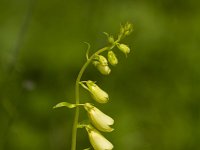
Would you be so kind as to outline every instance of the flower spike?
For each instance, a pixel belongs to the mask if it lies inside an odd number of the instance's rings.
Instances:
[[[81,81],[84,73],[88,66],[92,63],[102,75],[108,75],[112,72],[109,66],[110,65],[114,66],[118,64],[118,59],[115,54],[113,50],[116,46],[121,51],[127,56],[130,52],[130,48],[126,45],[120,41],[130,34],[133,30],[133,24],[127,23],[123,25],[122,24],[119,33],[116,38],[112,35],[105,32],[104,33],[107,37],[108,44],[104,47],[89,55],[90,45],[89,43],[85,42],[88,47],[86,53],[86,61],[80,70],[75,83],[75,103],[61,102],[54,106],[53,108],[67,107],[68,108],[74,108],[76,109],[74,117],[73,129],[72,130],[71,150],[77,150],[77,132],[78,128],[85,128],[88,134],[90,143],[91,143],[91,147],[95,150],[111,150],[114,148],[113,144],[106,139],[99,131],[106,132],[111,132],[115,129],[111,128],[114,123],[114,119],[104,113],[96,107],[90,103],[86,102],[87,103],[81,103],[80,90],[80,85],[89,92],[94,100],[99,103],[103,104],[109,102],[109,95],[97,85],[95,81],[88,80],[86,81]],[[80,112],[79,107],[83,107],[88,115],[87,123],[86,121],[79,122],[80,120],[79,116]],[[107,58],[102,55],[103,52],[107,53]],[[88,150],[91,148],[86,148],[83,150]]]

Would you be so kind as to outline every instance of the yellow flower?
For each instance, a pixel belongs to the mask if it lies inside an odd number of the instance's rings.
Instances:
[[[100,73],[104,75],[109,75],[111,71],[111,70],[108,65],[103,65],[99,63],[96,65],[96,66]]]
[[[94,149],[95,150],[112,150],[114,146],[102,135],[90,125],[88,125],[86,126],[86,130],[87,130],[90,142]]]
[[[106,75],[110,74],[111,70],[108,65],[108,61],[107,60],[104,56],[100,55],[98,55],[95,57],[95,61],[93,61],[94,66],[96,66],[99,71],[104,75]]]
[[[129,52],[130,54],[130,49],[127,45],[123,44],[117,44],[117,46],[119,49],[120,50],[124,53],[125,53],[126,56]]]
[[[108,61],[107,60],[104,56],[100,55],[96,56],[99,58],[97,58],[101,65],[108,65]]]
[[[109,99],[109,98],[108,94],[96,85],[93,81],[89,80],[86,82],[86,84],[88,88],[88,89],[92,95],[92,96],[94,99],[95,100],[100,103],[107,103]]]
[[[111,65],[116,66],[114,65],[118,64],[118,60],[114,52],[113,51],[109,51],[108,54],[108,60]]]
[[[114,129],[109,126],[114,124],[114,120],[110,117],[105,114],[101,111],[89,103],[86,103],[84,106],[84,107],[88,113],[88,115],[93,125],[99,130],[105,132],[110,132],[114,130]]]

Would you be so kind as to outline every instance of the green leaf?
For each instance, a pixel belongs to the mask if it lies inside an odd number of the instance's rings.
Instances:
[[[66,102],[61,102],[59,103],[53,107],[53,109],[61,107],[65,107],[72,108],[77,107],[75,106],[77,105]]]

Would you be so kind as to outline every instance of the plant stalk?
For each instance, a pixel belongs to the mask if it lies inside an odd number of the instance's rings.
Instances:
[[[111,47],[105,47],[101,49],[94,53],[85,63],[82,67],[77,77],[75,87],[75,101],[76,105],[80,104],[79,91],[79,83],[84,72],[88,66],[95,56],[107,50],[111,49]],[[77,128],[79,117],[79,107],[76,107],[74,121],[72,131],[72,137],[71,150],[76,150],[76,146],[77,132]]]

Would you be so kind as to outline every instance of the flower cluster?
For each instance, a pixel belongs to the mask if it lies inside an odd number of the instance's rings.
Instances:
[[[104,113],[92,104],[90,103],[80,104],[76,102],[76,104],[71,104],[66,102],[62,102],[53,107],[55,108],[65,106],[69,108],[73,108],[79,106],[83,106],[87,113],[89,118],[90,122],[89,124],[80,124],[79,123],[78,128],[85,128],[88,134],[90,142],[92,146],[95,150],[111,150],[114,148],[113,144],[106,139],[100,132],[112,132],[114,129],[111,127],[114,123],[114,119]],[[86,55],[87,57],[87,61],[86,65],[92,62],[93,64],[101,74],[105,75],[109,75],[111,73],[111,69],[109,66],[109,64],[115,67],[118,63],[118,59],[116,55],[113,51],[113,48],[116,47],[121,51],[127,56],[130,52],[130,48],[126,45],[120,42],[123,38],[131,33],[133,29],[132,24],[128,23],[124,24],[126,25],[121,26],[117,39],[107,33],[105,33],[107,36],[109,44],[109,46],[104,49],[100,50],[95,53],[90,57],[89,58],[87,53]],[[78,83],[91,94],[91,97],[97,102],[101,104],[105,104],[109,101],[109,97],[108,93],[101,89],[96,83],[96,82],[90,80],[84,81],[79,81],[82,78],[80,77],[78,81]],[[99,53],[104,52],[102,51],[107,51],[107,57],[106,57]]]
[[[115,40],[113,36],[109,34],[104,32],[107,37],[108,43],[110,44],[110,48],[108,49],[107,58],[107,59],[102,55],[96,55],[93,62],[94,66],[98,69],[101,74],[105,75],[109,75],[111,72],[111,70],[108,64],[108,62],[113,66],[117,65],[118,63],[118,59],[112,49],[116,46],[117,46],[119,50],[125,54],[127,56],[130,52],[130,48],[126,44],[120,43],[120,39],[121,40],[128,35],[133,31],[133,25],[129,23],[127,23],[123,26],[121,26],[120,31],[118,35],[118,38]]]
[[[89,103],[85,103],[84,106],[84,107],[87,112],[91,123],[90,125],[86,125],[84,126],[86,129],[87,130],[90,141],[90,142],[95,150],[112,150],[114,146],[98,131],[106,132],[110,132],[114,130],[114,129],[110,126],[114,124],[114,120],[112,118],[105,114],[100,110],[96,107]],[[96,102],[101,103],[107,103],[109,99],[109,98],[108,94],[99,87],[94,81],[88,80],[89,81],[84,81],[80,83],[83,87],[89,91],[92,97]]]

